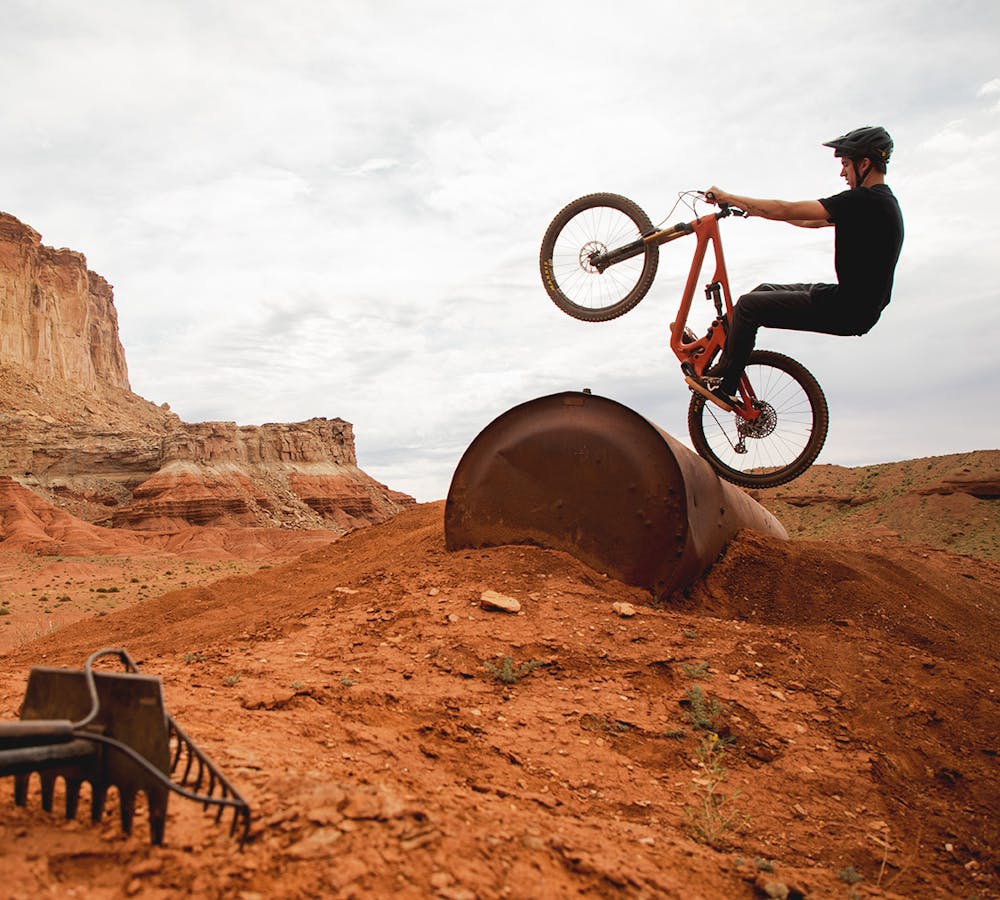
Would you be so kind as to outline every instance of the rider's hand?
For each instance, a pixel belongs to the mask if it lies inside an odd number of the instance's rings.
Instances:
[[[713,186],[705,194],[707,201],[716,205],[726,204],[730,203],[730,195],[719,187]]]

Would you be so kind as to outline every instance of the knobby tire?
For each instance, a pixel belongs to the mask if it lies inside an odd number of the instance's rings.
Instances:
[[[575,200],[562,209],[548,226],[542,241],[539,261],[543,284],[548,295],[563,312],[581,321],[598,322],[614,319],[633,309],[648,292],[656,273],[659,256],[659,246],[646,246],[639,255],[607,268],[602,274],[587,265],[587,255],[594,250],[602,252],[618,248],[639,240],[655,230],[648,216],[631,200],[613,193],[595,193]]]
[[[769,488],[784,484],[798,477],[812,465],[824,445],[829,425],[828,406],[821,387],[809,371],[795,360],[773,351],[756,350],[751,353],[746,370],[759,402],[765,405],[765,416],[755,424],[746,422],[735,413],[727,413],[698,394],[693,394],[688,411],[688,428],[695,450],[708,461],[721,477],[740,486],[754,488]],[[735,451],[742,427],[746,451],[742,454]]]

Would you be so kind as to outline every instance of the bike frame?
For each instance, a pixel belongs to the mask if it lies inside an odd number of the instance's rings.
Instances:
[[[659,245],[693,234],[697,241],[690,269],[676,318],[670,327],[670,348],[680,361],[685,374],[701,378],[711,362],[724,348],[733,311],[733,305],[720,235],[719,220],[734,214],[730,207],[723,207],[719,212],[668,228],[656,231],[642,239],[644,245]],[[710,242],[713,250],[715,268],[712,281],[705,286],[706,297],[715,302],[716,316],[705,336],[691,340],[685,336],[686,324]],[[751,421],[759,416],[755,395],[746,375],[740,379],[739,392],[743,404],[734,410],[744,419]]]

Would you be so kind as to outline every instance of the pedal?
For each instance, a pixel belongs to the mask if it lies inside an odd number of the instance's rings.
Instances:
[[[726,412],[731,412],[735,409],[731,404],[726,403],[716,396],[708,386],[701,380],[691,376],[685,376],[685,380],[692,391],[697,393],[721,409]]]

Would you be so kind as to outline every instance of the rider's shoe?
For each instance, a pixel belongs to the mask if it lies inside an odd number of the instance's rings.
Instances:
[[[727,412],[731,411],[740,405],[740,400],[736,397],[725,392],[721,386],[721,378],[712,376],[704,376],[700,379],[687,375],[685,379],[690,388]]]
[[[724,390],[719,386],[712,390],[709,399],[722,409],[728,412],[733,410],[742,405],[742,401],[736,395],[730,394]]]

